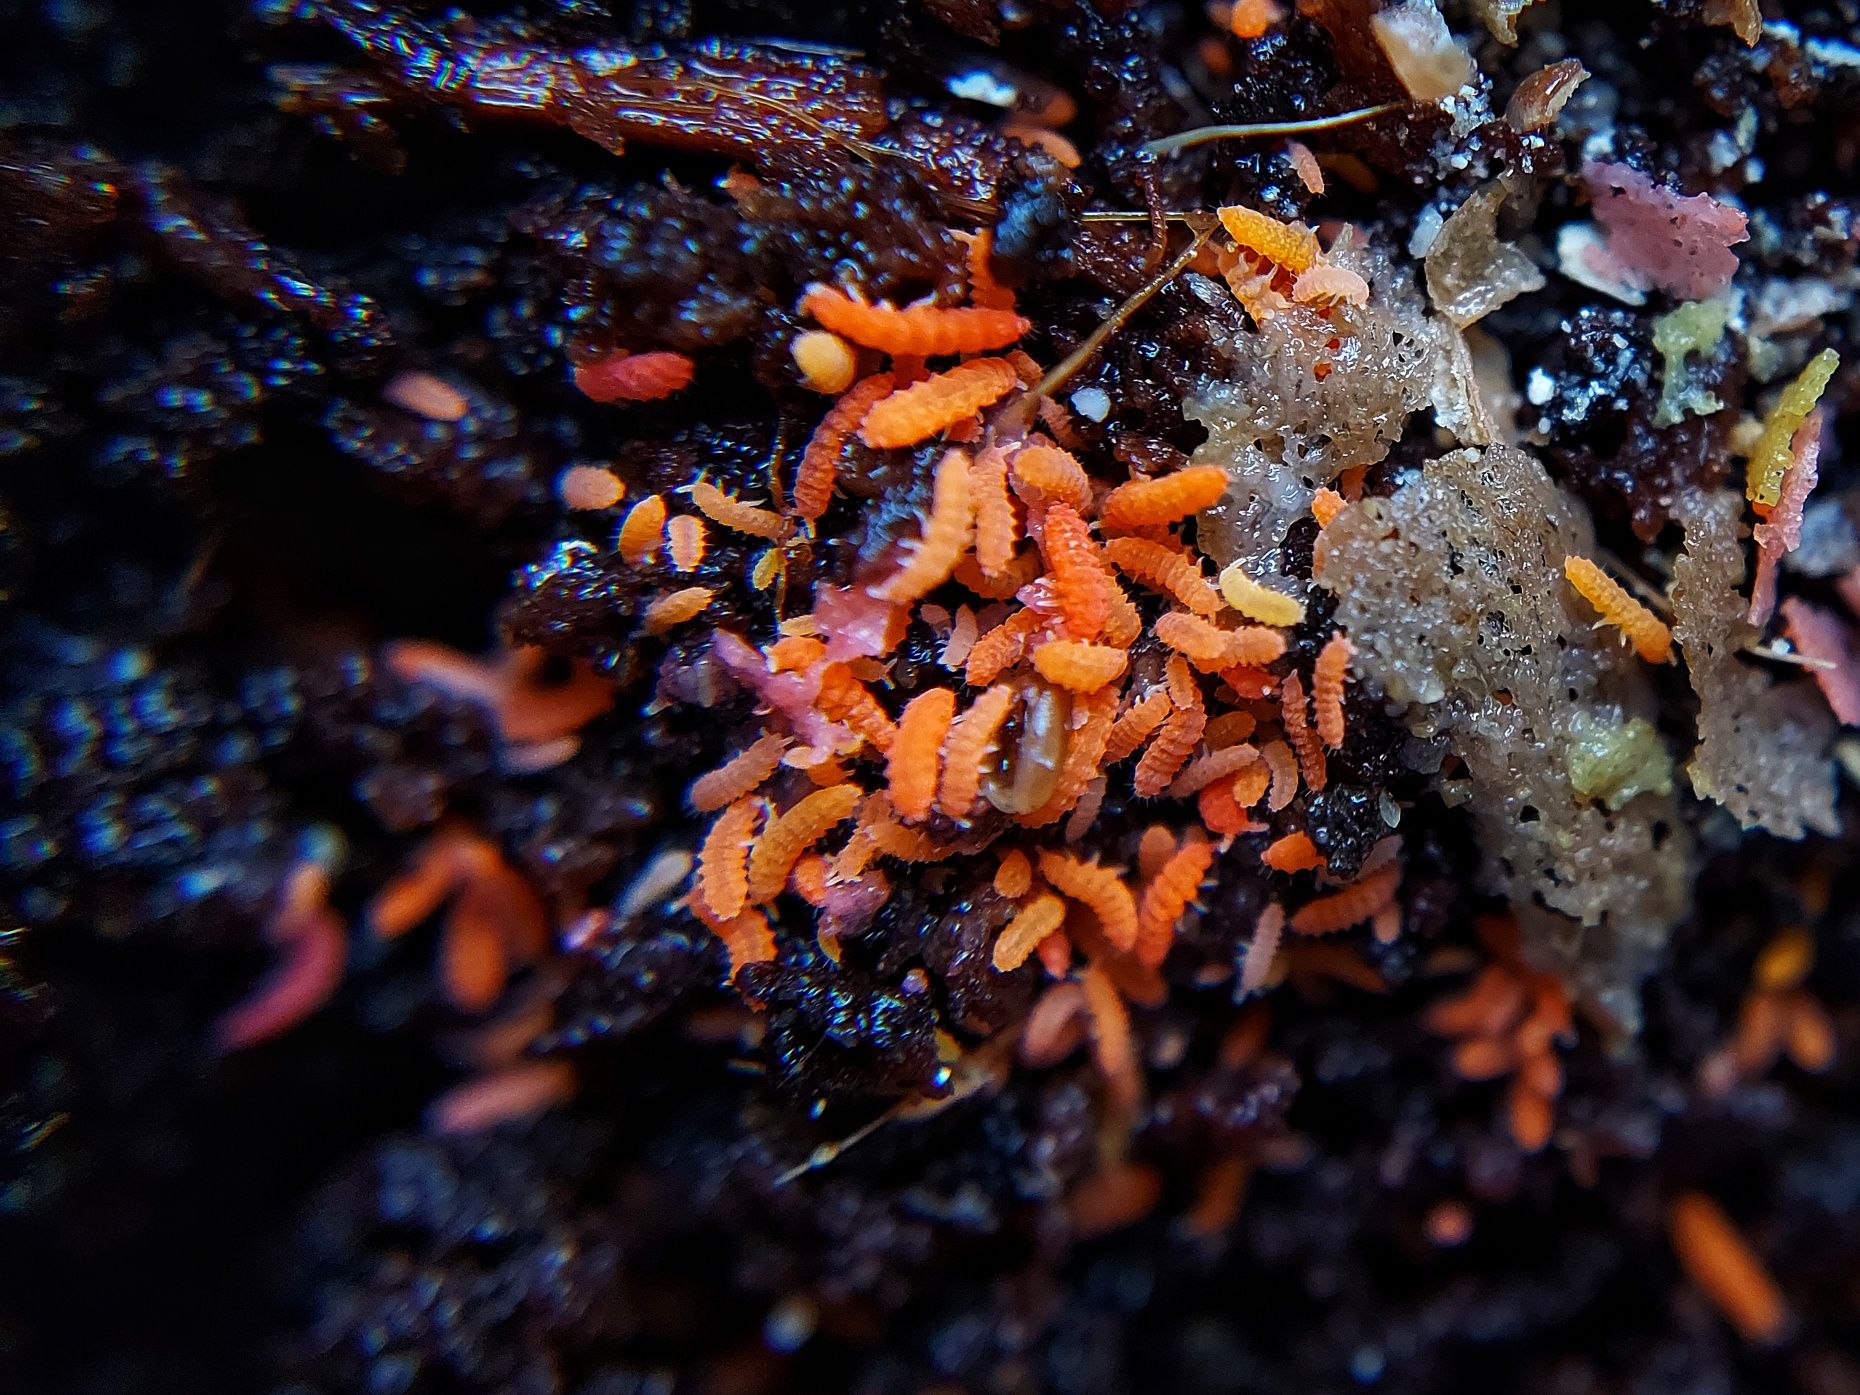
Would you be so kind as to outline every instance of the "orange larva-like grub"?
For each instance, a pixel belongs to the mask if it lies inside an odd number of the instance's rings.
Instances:
[[[446,992],[456,1006],[475,1012],[488,1008],[504,988],[511,965],[535,961],[547,948],[549,931],[545,907],[529,884],[492,842],[455,828],[431,839],[411,867],[387,885],[370,904],[367,919],[377,933],[391,938],[407,931],[449,899],[452,904],[444,925],[440,969]]]
[[[1222,682],[1230,689],[1236,701],[1251,701],[1270,697],[1278,685],[1278,678],[1267,669],[1246,665],[1235,665],[1223,670],[1220,675]]]
[[[1232,837],[1244,833],[1258,831],[1259,826],[1255,824],[1237,799],[1235,792],[1237,776],[1230,776],[1210,783],[1202,789],[1197,797],[1197,809],[1203,824],[1210,833],[1230,842]]]
[[[719,926],[716,930],[728,953],[730,978],[734,979],[740,969],[749,964],[769,962],[776,957],[777,947],[768,918],[754,907],[746,909],[730,921]]]
[[[431,915],[449,898],[469,864],[488,864],[498,854],[472,835],[451,831],[428,841],[407,865],[400,869],[370,900],[364,913],[370,931],[384,940],[400,937]]]
[[[1313,497],[1310,508],[1313,517],[1321,529],[1326,527],[1347,506],[1343,495],[1332,489],[1326,487],[1318,489]]]
[[[1153,879],[1175,853],[1178,846],[1175,835],[1167,825],[1157,823],[1146,826],[1139,840],[1137,855],[1137,865],[1140,877],[1146,881]]]
[[[998,676],[1021,659],[1031,636],[1042,628],[1044,621],[1038,613],[1029,609],[1023,609],[1008,616],[1001,624],[979,636],[970,651],[965,668],[965,680],[970,686],[983,687],[993,683]]]
[[[1246,1200],[1246,1184],[1254,1175],[1254,1161],[1248,1157],[1218,1157],[1209,1163],[1194,1191],[1194,1204],[1182,1214],[1181,1223],[1188,1234],[1205,1239],[1226,1233],[1241,1216],[1241,1206]]]
[[[1319,260],[1319,247],[1315,233],[1303,225],[1287,224],[1258,211],[1241,206],[1227,206],[1217,210],[1222,225],[1238,245],[1293,273],[1304,272]]]
[[[1063,929],[1053,933],[1040,943],[1036,952],[1048,977],[1055,979],[1063,978],[1070,971],[1074,950],[1070,938]]]
[[[1120,572],[1151,589],[1171,596],[1196,615],[1211,619],[1220,610],[1221,598],[1196,565],[1181,553],[1163,545],[1139,538],[1113,538],[1104,543],[1104,552]]]
[[[1317,263],[1298,275],[1293,287],[1292,297],[1295,303],[1324,305],[1345,304],[1361,306],[1369,299],[1369,286],[1360,275],[1345,268]]]
[[[625,484],[609,469],[592,465],[576,465],[565,469],[557,481],[557,496],[565,507],[576,510],[595,511],[604,510],[618,503],[625,495]]]
[[[656,493],[642,499],[629,510],[618,531],[616,545],[622,559],[630,565],[639,565],[648,560],[661,544],[664,538],[667,509],[663,498]]]
[[[1317,158],[1307,146],[1297,141],[1288,141],[1284,154],[1309,192],[1320,196],[1325,190],[1325,178]]]
[[[1226,26],[1235,37],[1250,40],[1262,37],[1272,25],[1284,19],[1285,11],[1273,0],[1234,0],[1227,14]],[[1321,184],[1312,192],[1321,192]],[[1313,167],[1316,160],[1312,157]]]
[[[1565,556],[1564,573],[1574,589],[1592,605],[1605,621],[1620,630],[1643,660],[1652,663],[1667,663],[1672,658],[1670,629],[1591,560],[1583,557]]]
[[[1286,742],[1274,740],[1263,744],[1259,750],[1270,774],[1270,787],[1266,806],[1268,811],[1276,813],[1289,806],[1297,791],[1300,775],[1296,756]]]
[[[1145,887],[1138,908],[1138,932],[1135,953],[1139,961],[1153,968],[1160,967],[1168,952],[1175,926],[1191,901],[1196,897],[1213,861],[1214,848],[1199,837],[1191,837],[1174,853]]]
[[[714,589],[706,587],[689,587],[661,595],[648,605],[642,617],[642,627],[648,635],[659,635],[691,620],[708,607],[714,596]]]
[[[1222,595],[1228,605],[1245,617],[1258,623],[1279,628],[1286,628],[1303,623],[1305,605],[1295,598],[1261,584],[1247,574],[1242,563],[1236,561],[1219,574],[1218,583]]]
[[[842,664],[831,664],[822,669],[816,702],[821,712],[833,721],[841,723],[866,740],[882,754],[890,750],[896,735],[895,725],[867,688]]]
[[[957,851],[957,844],[941,842],[922,829],[912,828],[884,816],[865,827],[865,835],[876,850],[886,856],[909,863],[923,863],[941,861]]]
[[[1289,308],[1290,302],[1277,285],[1283,280],[1283,268],[1243,249],[1220,248],[1215,253],[1215,265],[1234,296],[1256,322],[1261,323]],[[1319,363],[1318,376],[1323,376],[1324,365]]]
[[[957,449],[947,450],[937,467],[930,514],[906,560],[885,582],[870,589],[873,596],[896,605],[912,604],[949,578],[972,538],[974,526],[973,490],[967,453]]]
[[[1200,688],[1187,661],[1178,654],[1172,654],[1165,660],[1164,673],[1167,688],[1173,701],[1178,708],[1198,707],[1203,704]]]
[[[710,812],[724,808],[760,787],[776,770],[789,743],[788,738],[775,732],[761,737],[724,764],[693,781],[685,796],[689,807],[698,812]]]
[[[823,417],[809,441],[796,472],[791,496],[794,513],[810,523],[819,519],[828,507],[837,476],[838,464],[847,440],[873,405],[894,391],[894,375],[882,373],[867,377],[852,386]]]
[[[1012,599],[1023,586],[1039,578],[1042,571],[1042,564],[1036,548],[1028,547],[1016,552],[1000,573],[986,574],[975,556],[965,556],[951,574],[954,580],[979,597],[994,600]]]
[[[1000,446],[990,444],[977,455],[971,468],[975,499],[975,559],[985,573],[997,576],[1006,569],[1013,559],[1020,532],[1014,504],[1007,491],[1007,454]]]
[[[1324,869],[1327,860],[1318,852],[1308,833],[1300,830],[1285,835],[1267,846],[1261,853],[1261,862],[1272,870],[1284,873]]]
[[[1325,935],[1347,929],[1370,918],[1392,902],[1400,883],[1401,871],[1399,863],[1392,863],[1361,876],[1354,882],[1328,895],[1316,898],[1299,909],[1290,919],[1290,927],[1302,935]]]
[[[1327,783],[1327,763],[1322,745],[1309,725],[1303,684],[1297,673],[1287,674],[1282,686],[1281,697],[1282,723],[1306,785],[1314,792],[1323,792]]]
[[[1061,501],[1048,506],[1040,544],[1049,570],[1065,633],[1074,640],[1095,640],[1103,630],[1110,608],[1109,589],[1112,582],[1086,524],[1074,509]]]
[[[1429,1031],[1442,1036],[1496,1036],[1508,1033],[1525,1013],[1528,1001],[1526,986],[1509,966],[1494,963],[1488,965],[1465,991],[1451,998],[1438,1001],[1428,1009],[1423,1020]]]
[[[666,526],[666,543],[668,555],[675,570],[688,573],[700,564],[707,549],[706,531],[702,519],[691,515],[676,515],[668,520]]]
[[[662,351],[637,354],[617,352],[576,367],[573,376],[577,388],[594,401],[604,403],[653,401],[672,395],[689,385],[695,372],[694,362],[683,354]]]
[[[1044,991],[1029,1013],[1021,1029],[1017,1053],[1021,1063],[1035,1069],[1049,1068],[1062,1062],[1084,1042],[1083,1020],[1087,1012],[1084,991],[1078,983],[1068,980],[1054,983]],[[1053,938],[1064,939],[1063,932]]]
[[[1061,831],[1065,843],[1076,845],[1083,839],[1098,817],[1108,788],[1108,778],[1100,773],[1089,781],[1069,814]]]
[[[1157,638],[1182,655],[1201,672],[1222,672],[1235,666],[1256,667],[1269,663],[1282,656],[1286,646],[1284,637],[1277,630],[1262,626],[1243,626],[1234,630],[1226,630],[1199,616],[1171,611],[1159,617],[1153,628]]]
[[[835,395],[846,390],[856,378],[858,369],[857,357],[852,347],[840,336],[829,331],[808,331],[796,335],[790,344],[790,353],[804,385],[811,390],[829,395]]]
[[[979,634],[979,626],[975,612],[967,605],[961,605],[957,609],[938,661],[941,667],[953,672],[963,670]]]
[[[1084,447],[1085,441],[1071,412],[1052,397],[1041,397],[1037,409],[1042,424],[1057,444],[1067,451],[1076,452]],[[1030,386],[1039,380],[1037,366]]]
[[[1688,1276],[1699,1285],[1746,1339],[1771,1343],[1781,1337],[1790,1321],[1787,1305],[1767,1269],[1717,1203],[1700,1192],[1687,1192],[1674,1199],[1669,1214],[1669,1231],[1674,1250]]]
[[[1036,500],[1054,500],[1082,512],[1088,508],[1091,500],[1091,483],[1082,466],[1070,452],[1051,445],[1036,442],[1023,447],[1012,456],[1012,472],[1017,491]]]
[[[1023,350],[1017,348],[1009,350],[1003,355],[1014,368],[1023,386],[1032,387],[1038,383],[1043,376],[1044,371],[1037,362]],[[1041,398],[1041,406],[1043,409],[1050,399]],[[1044,423],[1047,414],[1042,410],[1040,414]]]
[[[808,761],[798,767],[809,781],[818,788],[843,783],[851,777],[838,757],[829,757],[823,760],[814,760],[815,752],[796,753]]]
[[[1270,773],[1263,760],[1242,766],[1229,780],[1230,792],[1240,808],[1249,808],[1260,801],[1267,792],[1270,780]]]
[[[1050,682],[1074,692],[1096,692],[1122,675],[1128,663],[1128,653],[1121,649],[1079,640],[1066,639],[1050,641],[1035,648],[1032,658],[1035,669]]]
[[[1239,626],[1229,634],[1228,648],[1229,668],[1259,668],[1276,660],[1284,654],[1286,647],[1285,637],[1277,629],[1256,625]]]
[[[953,690],[933,687],[914,696],[900,714],[895,737],[887,754],[887,778],[893,807],[900,817],[914,822],[927,818],[934,805],[938,784],[940,752],[954,716],[956,700]]]
[[[782,891],[797,860],[837,824],[851,815],[864,793],[851,783],[813,791],[770,822],[751,850],[748,866],[748,896],[754,903],[767,903]]]
[[[1229,482],[1226,470],[1221,466],[1209,464],[1189,467],[1151,479],[1130,481],[1113,489],[1103,503],[1102,522],[1106,528],[1124,529],[1171,524],[1199,513],[1217,503],[1226,490]]]
[[[1018,912],[999,934],[993,948],[992,961],[996,971],[1009,972],[1021,966],[1032,954],[1041,941],[1060,927],[1066,916],[1065,902],[1058,896],[1048,892],[1036,897]]]
[[[1188,765],[1167,788],[1173,798],[1186,798],[1197,793],[1216,780],[1223,779],[1256,765],[1264,769],[1259,754],[1250,744],[1238,743],[1199,757]],[[1260,793],[1264,794],[1264,785],[1260,784]]]
[[[1002,286],[994,279],[991,263],[994,240],[992,230],[984,229],[972,234],[956,234],[967,243],[966,263],[969,297],[972,304],[990,309],[1012,311],[1015,307],[1015,294],[1012,289]]]
[[[495,1068],[470,1077],[445,1091],[432,1102],[424,1113],[424,1127],[433,1134],[460,1136],[481,1133],[498,1126],[529,1122],[549,1109],[571,1100],[576,1091],[574,1070],[560,1060],[539,1060]]]
[[[752,566],[749,575],[749,582],[752,589],[758,592],[767,591],[780,578],[786,577],[786,555],[780,546],[770,546],[762,551]]]
[[[971,413],[943,429],[945,438],[951,444],[969,444],[978,440],[982,433],[982,420],[979,413]]]
[[[1198,616],[1178,611],[1169,611],[1158,617],[1152,628],[1157,639],[1186,658],[1190,664],[1203,672],[1217,672],[1231,663],[1231,633]]]
[[[1513,1081],[1507,1092],[1508,1123],[1515,1140],[1524,1151],[1533,1153],[1541,1150],[1549,1141],[1554,1129],[1554,1096],[1533,1088],[1521,1075]],[[1554,1064],[1548,1057],[1539,1059]]]
[[[1011,311],[981,307],[950,308],[922,305],[901,308],[861,301],[831,286],[814,286],[803,299],[801,309],[825,327],[854,342],[890,354],[930,358],[977,353],[1008,347],[1023,336],[1030,327],[1029,321]]]
[[[942,745],[943,774],[935,803],[944,814],[957,819],[967,818],[978,797],[986,763],[993,750],[998,732],[1012,710],[1018,694],[1008,685],[993,685],[978,697],[972,706],[954,721]]]
[[[918,383],[896,391],[874,404],[859,427],[860,440],[875,448],[898,448],[922,442],[1002,398],[1018,384],[1014,368],[1001,358],[970,359]]]
[[[993,887],[996,893],[1010,900],[1018,900],[1030,892],[1033,882],[1033,871],[1031,861],[1023,850],[1015,848],[1002,853],[993,882]]]
[[[1166,689],[1157,689],[1147,694],[1119,716],[1114,724],[1107,743],[1106,759],[1113,762],[1125,759],[1147,740],[1166,720],[1173,708],[1172,701]]]
[[[1335,749],[1342,744],[1346,728],[1343,698],[1349,663],[1354,651],[1348,640],[1337,632],[1326,642],[1315,661],[1312,674],[1312,698],[1316,716],[1316,730],[1326,748]]]
[[[1108,643],[1127,648],[1140,636],[1142,629],[1142,617],[1114,576],[1106,575],[1107,614],[1102,638]]]
[[[440,948],[440,976],[447,995],[456,1007],[471,1012],[485,1011],[499,998],[508,980],[510,964],[495,920],[490,915],[466,912],[463,895],[448,922]]]
[[[771,509],[741,501],[707,481],[699,480],[690,485],[690,496],[694,505],[713,522],[737,532],[771,541],[779,539],[782,532],[781,516]]]
[[[1259,991],[1266,985],[1281,940],[1285,919],[1282,907],[1276,902],[1270,902],[1261,912],[1256,922],[1254,936],[1247,949],[1238,987],[1242,994]]]
[[[1128,952],[1134,947],[1137,934],[1137,911],[1135,899],[1117,871],[1067,852],[1048,850],[1039,855],[1040,871],[1050,885],[1062,894],[1084,906],[1095,914],[1107,940],[1121,951]]]
[[[431,421],[453,424],[463,419],[470,411],[470,400],[458,388],[426,371],[417,370],[399,373],[387,383],[380,394],[384,402]]]
[[[1205,709],[1197,705],[1187,708],[1179,708],[1171,713],[1145,751],[1134,773],[1134,789],[1139,797],[1150,798],[1161,794],[1170,784],[1201,738],[1206,722]]]
[[[341,982],[349,949],[346,922],[328,905],[329,877],[323,866],[309,860],[296,863],[285,879],[277,903],[264,922],[265,939],[278,951],[279,960],[264,980],[220,1019],[215,1032],[221,1045],[230,1050],[244,1049],[281,1035],[314,1013],[335,994]]]
[[[1080,981],[1085,993],[1094,1057],[1119,1103],[1126,1108],[1134,1105],[1141,1090],[1141,1079],[1132,1039],[1128,1011],[1115,983],[1101,966],[1092,963],[1083,970]]]
[[[1252,736],[1257,727],[1257,718],[1250,712],[1239,710],[1229,710],[1210,717],[1204,736],[1209,747],[1216,750],[1231,746]]]
[[[1760,989],[1783,990],[1800,987],[1814,965],[1815,945],[1813,937],[1798,927],[1779,932],[1759,953],[1752,969],[1752,980]]]
[[[759,817],[758,800],[745,797],[730,805],[713,823],[700,849],[696,873],[696,890],[711,915],[720,921],[734,918],[746,906],[749,887],[747,869],[749,850]]]

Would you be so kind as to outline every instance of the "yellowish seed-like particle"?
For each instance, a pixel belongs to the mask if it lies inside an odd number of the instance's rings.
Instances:
[[[1283,628],[1299,625],[1304,620],[1305,606],[1301,601],[1258,582],[1246,574],[1242,563],[1236,561],[1221,571],[1218,582],[1223,597],[1229,606],[1249,619],[1261,624]]]
[[[846,390],[857,378],[858,364],[855,351],[842,337],[829,331],[819,330],[804,332],[795,336],[791,343],[791,354],[804,383],[809,389],[828,395],[836,395]]]

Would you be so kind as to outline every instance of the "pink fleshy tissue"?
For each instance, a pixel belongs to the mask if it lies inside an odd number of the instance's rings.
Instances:
[[[1718,295],[1730,284],[1739,263],[1730,246],[1748,239],[1747,218],[1742,211],[1703,194],[1687,196],[1658,184],[1625,164],[1590,161],[1582,169],[1604,240],[1589,252],[1593,270],[1641,289],[1657,288],[1690,301]]]

